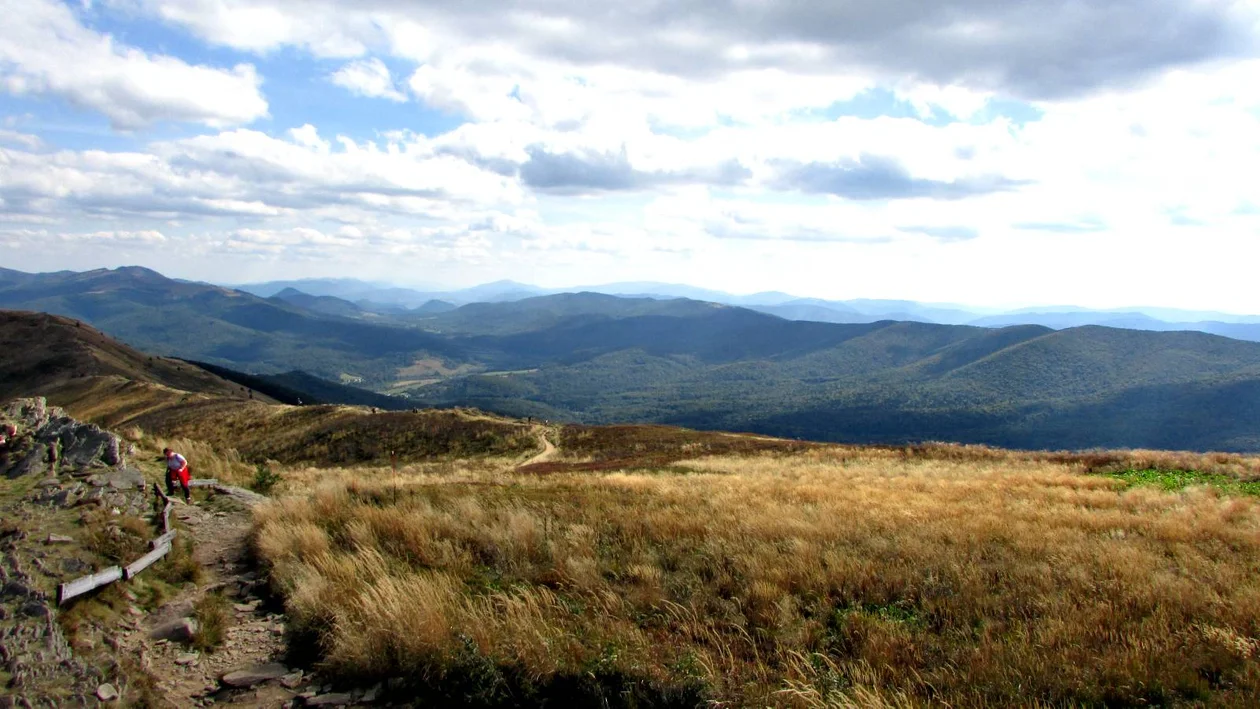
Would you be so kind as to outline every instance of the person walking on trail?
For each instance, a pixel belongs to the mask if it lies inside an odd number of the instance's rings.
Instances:
[[[186,459],[181,455],[166,447],[163,452],[166,458],[167,466],[167,492],[168,496],[174,495],[174,488],[177,481],[182,489],[185,503],[191,503],[190,486],[190,470]]]

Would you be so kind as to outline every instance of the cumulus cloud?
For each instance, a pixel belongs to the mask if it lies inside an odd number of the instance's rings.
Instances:
[[[878,200],[922,198],[941,199],[960,199],[972,196],[1015,189],[1020,186],[1019,182],[999,176],[988,175],[965,177],[949,181],[920,178],[914,176],[897,160],[886,156],[862,155],[858,159],[829,163],[779,163],[774,166],[779,170],[772,184],[781,189],[793,189],[808,193],[828,194],[858,200]]]
[[[521,190],[512,178],[490,172],[448,155],[438,155],[422,136],[412,142],[385,146],[338,137],[334,143],[321,137],[311,125],[293,130],[288,141],[245,129],[152,144],[149,152],[63,151],[43,153],[0,147],[0,199],[5,200],[0,220],[37,216],[134,217],[162,219],[238,217],[260,219],[289,216],[298,213],[324,215],[340,209],[352,214],[376,213],[427,216],[457,213],[462,205],[512,204],[522,199]]]
[[[348,63],[330,77],[333,83],[361,96],[380,98],[402,103],[407,100],[406,96],[395,87],[390,71],[381,60],[374,58]]]
[[[397,53],[426,62],[442,44],[467,45],[485,37],[539,59],[576,65],[614,65],[667,75],[701,78],[768,68],[815,75],[848,73],[855,68],[875,77],[912,76],[937,86],[998,91],[1028,98],[1055,98],[1135,83],[1168,68],[1255,51],[1248,34],[1255,16],[1251,5],[1223,0],[1116,0],[1104,4],[1056,0],[1014,3],[985,0],[946,0],[927,5],[910,0],[845,3],[686,0],[664,4],[607,6],[573,1],[527,0],[506,8],[486,1],[450,3],[433,0],[376,0],[372,2],[287,0],[135,0],[154,14],[185,26],[210,41],[263,52],[284,45],[302,46],[321,56],[356,56],[372,45],[384,43]]]
[[[521,179],[530,187],[562,194],[590,192],[646,189],[654,186],[695,183],[719,186],[734,185],[750,177],[752,173],[737,161],[731,160],[719,165],[697,167],[674,171],[638,169],[632,165],[625,149],[618,152],[552,152],[539,144],[527,148],[529,158],[520,168]]]
[[[980,236],[979,230],[974,227],[953,225],[955,226],[913,226],[900,228],[904,232],[921,234],[945,241],[958,241],[974,239]]]
[[[115,127],[132,130],[160,120],[183,121],[219,126],[248,123],[267,114],[269,108],[259,89],[261,81],[253,66],[245,63],[228,69],[190,64],[172,56],[154,55],[117,43],[110,37],[85,28],[66,4],[52,0],[0,0],[0,13],[5,19],[5,31],[0,34],[0,89],[19,95],[54,95],[106,115]]]
[[[15,144],[31,150],[39,149],[44,143],[38,136],[8,129],[0,128],[0,143],[6,143]]]
[[[33,230],[29,229],[21,230],[0,230],[0,243],[15,245],[45,247],[57,243],[70,243],[79,244],[90,243],[120,246],[150,246],[162,244],[169,240],[162,232],[155,230],[129,231],[125,230],[78,232],[54,231],[46,229]]]

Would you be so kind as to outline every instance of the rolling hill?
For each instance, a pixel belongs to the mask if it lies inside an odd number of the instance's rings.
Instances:
[[[120,343],[92,327],[73,319],[43,313],[0,311],[0,401],[14,396],[44,393],[73,380],[98,377],[119,377],[134,381],[145,382],[184,391],[194,391],[226,397],[245,398],[247,394],[240,385],[182,361],[148,355]]]
[[[216,287],[175,282],[140,268],[0,278],[0,302],[70,311],[134,345],[269,377],[296,370],[401,396],[405,406],[470,405],[492,411],[587,423],[649,422],[833,441],[899,443],[932,440],[984,443],[1019,448],[1087,448],[1096,446],[1260,450],[1260,425],[1257,420],[1260,345],[1196,332],[1155,332],[1092,326],[1057,329],[1032,324],[997,328],[892,321],[844,324],[789,320],[749,309],[683,299],[623,298],[592,293],[563,294],[468,305],[444,313],[404,316],[411,326],[339,317]],[[290,376],[275,386],[301,389]],[[354,392],[333,388],[343,400]]]
[[[462,347],[450,340],[418,330],[315,312],[296,304],[209,285],[174,281],[148,269],[134,267],[78,273],[24,274],[11,271],[0,272],[0,308],[37,310],[82,320],[131,345],[153,353],[191,359],[255,373],[275,374],[298,369],[335,381],[345,374],[359,377],[371,384],[392,382],[396,371],[419,360],[434,358],[465,362],[469,357]]]

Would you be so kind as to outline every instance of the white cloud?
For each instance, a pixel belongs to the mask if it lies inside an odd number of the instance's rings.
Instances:
[[[333,83],[361,96],[382,98],[397,102],[403,102],[407,100],[405,95],[396,88],[389,70],[382,61],[376,58],[354,61],[344,66],[329,78]]]
[[[112,0],[190,31],[211,43],[262,54],[287,48],[347,60],[326,80],[360,96],[416,101],[464,124],[432,137],[369,122],[354,126],[356,138],[334,135],[316,114],[275,128],[223,130],[125,152],[42,150],[20,134],[0,134],[0,222],[112,220],[118,230],[140,231],[163,219],[192,225],[191,241],[238,255],[391,266],[441,264],[490,278],[511,276],[572,283],[606,278],[707,279],[717,287],[778,288],[824,294],[984,301],[1012,292],[1033,300],[1124,299],[1132,290],[1109,274],[1120,268],[1210,268],[1213,257],[1226,276],[1171,298],[1238,296],[1229,278],[1248,279],[1236,254],[1250,254],[1260,229],[1253,184],[1260,184],[1260,93],[1255,14],[1248,4],[1211,0],[1124,0],[1093,5],[1072,0],[846,3],[691,2],[616,6],[528,0],[509,7],[416,0]],[[110,84],[108,71],[75,89],[86,96]],[[116,57],[131,56],[105,38],[74,25]],[[1070,288],[1063,272],[1091,282],[1088,294]],[[52,62],[22,50],[29,66]],[[836,263],[851,268],[838,282]],[[1188,245],[1217,250],[1202,256]]]
[[[196,122],[216,127],[246,123],[267,115],[268,105],[259,90],[261,81],[252,65],[241,64],[229,69],[192,65],[174,57],[150,54],[115,42],[112,38],[85,28],[65,4],[51,0],[0,0],[0,16],[5,17],[5,31],[0,34],[0,88],[14,94],[54,95],[105,114],[117,128],[133,129],[161,120]]]
[[[43,142],[38,136],[8,129],[0,128],[0,143],[7,143],[19,145],[30,150],[37,150],[43,146]]]

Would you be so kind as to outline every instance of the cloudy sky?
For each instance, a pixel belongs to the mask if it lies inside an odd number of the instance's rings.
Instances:
[[[1213,0],[851,0],[644,0],[640,2],[355,0],[0,0],[0,266],[34,271],[142,264],[175,276],[226,283],[312,276],[355,276],[404,284],[470,285],[506,277],[551,287],[633,280],[681,282],[740,293],[774,289],[827,298],[884,297],[990,305],[1164,305],[1260,313],[1260,3]]]

